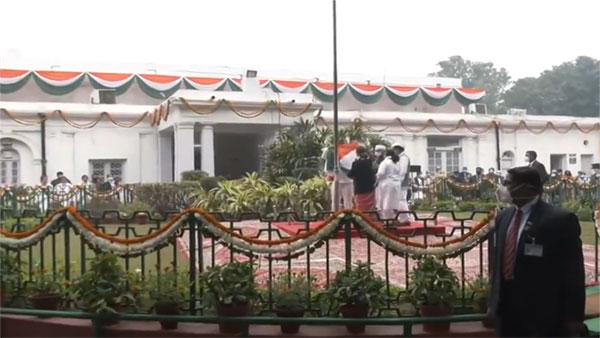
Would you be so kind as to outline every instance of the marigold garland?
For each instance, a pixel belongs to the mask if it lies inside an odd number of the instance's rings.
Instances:
[[[0,228],[0,234],[6,237],[18,239],[25,238],[30,236],[36,233],[41,229],[45,227],[47,223],[51,221],[54,216],[58,214],[62,214],[69,211],[71,207],[62,208],[57,210],[52,213],[39,224],[31,229],[21,232],[12,232],[7,230],[3,228]]]

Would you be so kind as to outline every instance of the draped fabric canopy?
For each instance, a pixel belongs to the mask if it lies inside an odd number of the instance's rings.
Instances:
[[[86,77],[95,89],[114,89],[118,95],[125,93],[135,81],[145,94],[156,99],[164,99],[168,98],[181,88],[212,91],[222,91],[228,89],[234,91],[242,91],[241,78],[222,78],[181,76],[150,74],[86,72],[49,71],[36,71],[5,69],[0,69],[0,93],[6,94],[15,92],[22,88],[32,77],[41,90],[52,95],[65,95],[77,89]],[[452,95],[463,105],[479,102],[485,95],[485,91],[481,89],[405,86],[386,84],[344,83],[340,82],[337,89],[340,99],[348,93],[361,103],[370,104],[377,103],[385,95],[397,105],[407,105],[413,102],[420,94],[429,105],[440,106],[446,104]],[[278,93],[311,93],[319,100],[323,102],[332,102],[334,90],[332,82],[268,79],[260,79],[260,85],[265,88],[269,88]]]

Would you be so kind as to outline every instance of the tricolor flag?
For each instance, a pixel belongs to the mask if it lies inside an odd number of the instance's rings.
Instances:
[[[338,144],[338,157],[340,169],[347,171],[351,170],[352,164],[357,157],[356,150],[361,144],[355,143],[348,143],[346,144]],[[333,149],[329,148],[327,151],[326,162],[326,171],[330,172],[333,171],[333,159],[334,154]]]

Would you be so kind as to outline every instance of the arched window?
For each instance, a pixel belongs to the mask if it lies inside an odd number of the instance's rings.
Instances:
[[[501,162],[503,172],[504,171],[505,171],[513,167],[514,167],[514,153],[511,151],[505,151],[502,155]]]
[[[20,158],[19,153],[15,150],[11,148],[5,148],[0,151],[0,184],[4,185],[7,184],[15,185],[20,183]]]

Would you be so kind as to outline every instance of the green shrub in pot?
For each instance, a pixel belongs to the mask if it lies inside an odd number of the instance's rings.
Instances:
[[[100,253],[94,257],[89,268],[78,278],[73,282],[69,296],[74,302],[76,306],[93,313],[116,314],[127,307],[136,306],[136,300],[129,285],[131,280],[130,276],[126,273],[118,262],[118,257],[111,253]],[[113,324],[118,321],[114,318],[110,318],[102,322],[104,325]]]
[[[205,291],[204,296],[205,304],[215,308],[218,316],[226,317],[250,316],[252,303],[258,295],[254,281],[254,266],[249,262],[232,262],[224,265],[220,265],[210,268],[200,275],[200,279],[201,285]],[[230,324],[219,324],[220,331],[223,333],[240,333],[242,329],[240,325]]]
[[[60,303],[63,297],[64,291],[64,286],[63,281],[59,279],[59,276],[44,269],[38,263],[30,275],[30,280],[27,284],[26,290],[29,295],[28,298],[34,308],[44,310],[57,310]],[[61,268],[58,272],[62,272]]]
[[[368,264],[359,261],[355,267],[337,272],[334,279],[327,289],[322,295],[327,298],[335,310],[338,307],[343,317],[350,318],[364,318],[368,316],[370,310],[376,308],[382,304],[384,297],[383,289],[385,285],[384,281],[374,273]],[[348,325],[347,328],[351,333],[360,333],[365,331],[365,325]]]
[[[283,272],[273,277],[272,285],[272,296],[276,313],[278,317],[303,317],[305,312],[309,305],[310,292],[315,289],[315,285],[316,279],[312,275],[310,279],[303,273],[300,274]],[[288,334],[297,333],[300,325],[298,324],[282,324],[281,327],[282,332]]]
[[[418,260],[416,265],[410,274],[410,284],[407,293],[413,301],[416,301],[422,316],[449,316],[452,312],[452,307],[456,299],[456,291],[459,287],[458,279],[453,271],[439,260],[432,256],[424,256]],[[449,323],[445,324],[425,324],[424,329],[429,332],[436,333],[441,333],[449,331]]]
[[[15,255],[11,253],[1,250],[0,253],[0,306],[4,306],[6,302],[9,295],[12,295],[13,291],[17,289],[21,276],[21,266],[17,260]]]
[[[154,312],[159,315],[176,315],[180,314],[180,309],[184,304],[189,295],[190,285],[189,276],[189,272],[184,271],[176,272],[173,266],[167,266],[162,271],[150,272],[147,278],[147,283],[148,293],[153,303]],[[178,325],[178,321],[160,321],[161,327],[166,330],[175,329]]]

